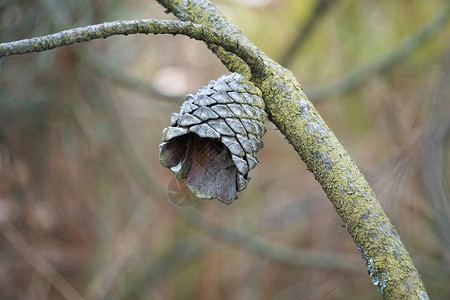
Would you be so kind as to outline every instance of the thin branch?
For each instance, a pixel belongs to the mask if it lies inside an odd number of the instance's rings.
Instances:
[[[3,221],[3,223],[0,228],[0,231],[4,236],[8,242],[16,251],[35,271],[38,274],[50,285],[65,299],[84,299],[72,285],[41,255],[36,251],[33,248],[18,231],[9,219]]]
[[[445,70],[441,75],[431,102],[430,115],[423,133],[422,168],[423,172],[421,172],[424,189],[431,203],[434,224],[440,242],[443,246],[444,251],[447,255],[447,259],[450,258],[450,236],[448,232],[450,225],[450,190],[448,184],[448,173],[446,169],[448,160],[445,154],[448,149],[448,144],[450,137],[450,117],[448,113],[450,109],[449,95],[450,91],[450,52],[448,52],[446,59],[446,63],[443,63]]]
[[[105,264],[97,267],[94,275],[84,293],[85,299],[107,299],[110,292],[125,276],[127,269],[136,264],[137,257],[140,250],[142,239],[147,233],[147,229],[153,220],[145,216],[147,212],[145,208],[144,202],[139,202],[138,207],[133,211],[125,227],[115,234],[113,240],[108,242],[109,248],[108,255],[104,255]]]
[[[161,92],[154,86],[153,82],[125,74],[123,71],[110,65],[93,52],[87,51],[86,55],[82,56],[87,60],[86,65],[94,69],[101,77],[108,79],[113,83],[122,86],[122,87],[142,94],[151,98],[149,99],[161,100],[165,103],[179,104],[185,97],[185,95],[169,95]]]
[[[138,261],[136,264],[121,273],[120,282],[124,285],[114,285],[111,290],[108,290],[104,298],[90,298],[93,299],[141,299],[144,292],[153,289],[160,278],[169,278],[175,273],[182,268],[183,264],[188,264],[201,258],[204,253],[204,244],[201,239],[190,236],[191,237],[180,238],[175,240],[168,249],[165,249],[155,256],[146,256]],[[125,290],[122,286],[126,286]]]
[[[302,88],[292,73],[278,64],[258,49],[254,52],[264,60],[265,68],[263,76],[253,77],[254,83],[261,89],[269,118],[295,149],[320,184],[340,216],[364,259],[372,281],[378,288],[384,299],[429,299],[423,283],[408,253],[395,229],[377,199],[375,194],[359,169],[304,93]],[[183,0],[157,0],[181,19],[202,24],[208,24],[215,21],[227,22],[208,0],[189,1]],[[242,33],[233,29],[235,25],[224,25],[230,28],[229,32],[237,38],[242,38]],[[238,72],[242,69],[230,63],[227,67],[232,71]],[[257,46],[251,46],[244,42],[249,49],[253,49]],[[215,52],[219,57],[223,53]]]
[[[306,267],[305,266],[321,269],[358,272],[364,271],[362,262],[354,255],[332,253],[318,250],[297,248],[286,245],[278,245],[260,236],[235,228],[229,228],[203,218],[200,214],[193,210],[184,211],[178,210],[179,214],[190,223],[207,231],[214,238],[237,245],[265,258],[290,266]]]
[[[177,210],[178,214],[191,224],[195,226],[203,229],[212,237],[223,241],[241,246],[248,251],[282,264],[293,266],[307,266],[321,269],[351,271],[363,270],[357,262],[361,261],[352,255],[340,255],[327,252],[323,252],[297,248],[286,245],[275,245],[265,238],[244,231],[231,228],[227,228],[219,224],[206,220],[194,210],[187,211]],[[155,182],[152,176],[144,166],[137,152],[132,146],[126,133],[120,122],[116,122],[117,118],[113,107],[104,107],[110,112],[105,112],[109,128],[116,133],[116,139],[115,144],[121,153],[130,175],[144,192],[152,194],[160,198],[168,197],[163,190],[153,182]]]
[[[389,219],[384,212],[373,191],[351,158],[307,98],[298,82],[290,71],[284,68],[263,53],[244,36],[236,26],[229,24],[210,2],[203,0],[157,0],[164,3],[183,20],[198,23],[146,20],[113,22],[66,31],[50,36],[0,45],[0,57],[15,54],[42,51],[87,40],[119,34],[146,33],[159,33],[183,34],[205,42],[231,71],[249,71],[247,66],[241,67],[243,60],[250,67],[254,82],[262,91],[269,117],[292,145],[321,185],[343,221],[364,259],[373,282],[377,286],[385,299],[404,299],[413,297],[423,299],[428,299],[425,289],[409,255]],[[418,45],[408,44],[408,48],[414,48]],[[236,56],[242,60],[234,60]],[[245,243],[245,239],[239,241]]]
[[[140,19],[140,20],[110,22],[71,29],[48,35],[39,37],[0,44],[0,58],[11,55],[22,54],[45,51],[60,47],[74,44],[101,38],[107,38],[114,35],[147,34],[161,34],[184,35],[194,39],[203,41],[208,45],[217,45],[234,54],[241,58],[250,68],[254,74],[261,74],[264,67],[262,60],[237,39],[233,39],[230,35],[198,24],[173,20]]]
[[[284,66],[289,66],[294,58],[299,52],[305,43],[304,43],[316,26],[318,22],[325,14],[332,5],[338,2],[337,0],[316,0],[316,5],[314,9],[309,18],[298,32],[297,36],[292,39],[291,45],[287,48],[286,52],[282,55],[280,60],[280,64]]]
[[[261,57],[265,56],[242,32],[238,27],[230,23],[223,14],[220,13],[210,1],[195,1],[173,0],[157,0],[161,5],[167,9],[167,13],[172,13],[181,20],[194,22],[219,31],[228,36],[239,40],[245,49],[253,53],[256,57]],[[209,44],[208,48],[216,54],[221,61],[230,71],[239,73],[247,76],[249,72],[249,68],[244,64],[243,64],[240,56],[219,45]],[[265,74],[251,70],[252,76],[256,78],[264,76]],[[259,70],[263,70],[262,66]],[[252,65],[247,63],[250,67]]]
[[[287,245],[275,245],[265,238],[234,228],[227,228],[219,224],[207,220],[194,210],[190,210],[186,212],[177,209],[177,213],[189,223],[195,226],[203,229],[212,237],[223,241],[224,242],[239,245],[248,251],[282,264],[293,266],[307,266],[321,269],[351,271],[363,270],[358,263],[359,259],[352,255],[340,255],[327,252],[316,251],[291,247]],[[167,197],[167,194],[160,187],[156,185],[151,173],[145,168],[137,152],[132,145],[124,128],[120,122],[117,122],[117,112],[114,107],[103,103],[103,111],[108,127],[114,134],[114,144],[120,153],[128,170],[130,175],[145,193],[150,193],[160,198]]]
[[[357,86],[376,74],[380,73],[400,63],[410,54],[429,39],[435,37],[437,32],[443,28],[448,21],[450,16],[450,6],[448,6],[439,11],[431,21],[413,33],[405,37],[389,52],[377,58],[365,65],[360,66],[341,77],[336,81],[326,84],[320,85],[307,90],[310,99],[315,102],[328,97],[345,92]]]

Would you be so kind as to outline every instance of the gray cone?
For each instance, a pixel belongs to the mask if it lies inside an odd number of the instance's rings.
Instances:
[[[228,205],[237,199],[237,193],[246,188],[250,179],[249,171],[255,167],[258,161],[256,154],[263,146],[262,137],[266,131],[265,123],[267,118],[260,90],[243,76],[237,73],[223,76],[198,90],[195,95],[188,95],[180,108],[180,113],[172,114],[170,126],[163,130],[163,142],[160,146],[160,161],[162,165],[171,169],[177,179],[186,179],[186,184],[189,188],[198,198],[211,199],[216,198]]]

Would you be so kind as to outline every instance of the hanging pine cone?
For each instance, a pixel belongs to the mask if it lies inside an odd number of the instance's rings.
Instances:
[[[216,198],[225,203],[229,204],[238,198],[236,193],[246,188],[250,179],[249,172],[259,162],[255,153],[263,147],[262,137],[266,131],[265,123],[267,116],[264,110],[264,103],[261,97],[261,92],[253,84],[237,72],[230,75],[221,77],[198,90],[195,95],[188,94],[180,109],[180,113],[172,113],[170,126],[163,130],[163,142],[160,146],[160,160],[162,165],[171,169],[178,180],[186,178],[186,184],[197,197],[209,199]]]

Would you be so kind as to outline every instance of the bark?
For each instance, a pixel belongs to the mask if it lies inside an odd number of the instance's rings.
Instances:
[[[416,269],[400,238],[363,175],[333,133],[328,127],[307,97],[292,73],[263,53],[246,38],[237,27],[231,24],[208,1],[157,0],[165,7],[183,21],[189,21],[210,27],[240,40],[245,47],[255,52],[264,61],[264,68],[262,73],[251,72],[254,83],[261,89],[269,118],[287,139],[297,152],[320,184],[340,216],[366,263],[370,277],[382,295],[383,299],[429,299],[424,286]],[[231,71],[246,74],[250,73],[249,68],[244,66],[239,58],[218,47],[218,43],[209,47]]]
[[[371,188],[360,171],[311,103],[292,73],[274,61],[262,52],[235,26],[227,21],[210,2],[202,0],[157,0],[169,11],[185,22],[151,20],[121,21],[90,26],[66,31],[44,37],[10,43],[0,44],[0,57],[8,55],[42,51],[97,38],[104,38],[115,34],[154,33],[182,34],[204,41],[230,71],[239,73],[250,78],[261,91],[269,118],[278,128],[301,157],[320,184],[340,216],[365,261],[373,284],[377,286],[384,299],[428,299],[423,283],[396,231],[381,206]]]
[[[12,55],[22,54],[45,51],[60,47],[88,41],[101,38],[107,38],[114,35],[145,34],[161,34],[184,35],[197,40],[202,40],[208,45],[215,45],[216,42],[230,52],[239,55],[244,62],[250,66],[253,72],[260,73],[263,67],[261,59],[252,52],[247,49],[238,39],[232,39],[232,35],[225,35],[201,25],[188,22],[184,22],[171,20],[141,19],[130,21],[116,21],[76,28],[71,29],[48,35],[34,38],[4,43],[0,43],[0,58]]]

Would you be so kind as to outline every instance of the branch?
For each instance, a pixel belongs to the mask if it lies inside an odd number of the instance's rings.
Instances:
[[[11,221],[6,217],[0,227],[0,231],[4,236],[7,242],[15,249],[16,253],[24,259],[34,270],[41,277],[65,299],[74,300],[80,300],[84,299],[78,292],[56,269],[53,265],[49,262],[32,247],[19,232]]]
[[[90,51],[88,51],[82,55],[86,60],[85,65],[91,68],[104,78],[109,79],[113,83],[122,86],[122,87],[142,94],[149,97],[149,99],[167,102],[178,105],[185,97],[185,95],[170,95],[160,92],[154,85],[152,81],[142,79],[134,76],[130,76],[126,74],[121,70],[108,64],[107,62],[103,61],[100,56]]]
[[[287,48],[286,52],[282,55],[280,60],[280,64],[287,67],[291,64],[294,57],[299,51],[303,46],[305,41],[309,36],[314,29],[317,23],[325,14],[331,6],[333,4],[335,4],[339,1],[333,0],[316,0],[316,5],[312,13],[309,18],[298,32],[297,36],[293,40],[291,45]]]
[[[308,99],[292,73],[278,64],[262,52],[246,38],[238,28],[227,21],[215,8],[212,4],[204,0],[157,0],[185,22],[149,20],[121,21],[90,26],[69,30],[43,37],[10,43],[0,44],[0,57],[9,55],[43,51],[84,41],[121,34],[150,33],[182,34],[205,42],[231,71],[245,74],[252,73],[254,83],[261,89],[269,117],[298,153],[324,190],[343,221],[365,261],[373,282],[378,288],[384,299],[402,299],[411,298],[428,299],[423,283],[395,229],[386,215],[368,183],[348,154]]]
[[[141,259],[137,264],[124,271],[120,274],[121,278],[116,281],[124,284],[114,284],[108,292],[107,290],[103,298],[89,298],[92,299],[107,299],[111,298],[120,299],[142,299],[142,295],[156,285],[161,281],[161,277],[166,278],[177,272],[184,264],[188,264],[201,258],[204,253],[204,244],[202,240],[194,237],[188,237],[175,240],[168,249],[165,249],[155,256],[151,255],[147,255]]]
[[[0,44],[0,58],[11,55],[22,54],[45,51],[60,47],[74,44],[101,38],[107,38],[114,35],[147,34],[161,34],[184,35],[194,39],[203,41],[208,45],[214,45],[219,46],[241,58],[250,68],[255,75],[260,74],[263,68],[263,64],[260,57],[240,43],[240,41],[225,33],[221,33],[220,30],[212,30],[208,27],[190,22],[184,22],[172,20],[141,19],[141,20],[109,22],[66,30],[57,33],[39,37]]]
[[[197,227],[204,229],[212,238],[220,240],[226,243],[230,243],[242,246],[246,250],[262,257],[267,258],[279,263],[291,266],[310,267],[322,269],[333,270],[350,271],[357,272],[359,268],[356,258],[350,255],[331,253],[297,248],[287,245],[275,245],[266,239],[250,233],[232,228],[226,227],[203,218],[200,214],[195,211],[188,211],[184,212],[177,210],[178,214],[189,223]],[[117,121],[117,113],[113,107],[108,107],[110,111],[104,110],[108,126],[115,134],[115,144],[121,155],[130,174],[133,179],[145,193],[149,193],[157,196],[160,198],[168,197],[159,186],[155,185],[155,181],[152,176],[144,166],[137,153],[133,148],[123,127]]]
[[[170,12],[177,16],[180,20],[189,21],[200,24],[208,28],[212,28],[219,31],[228,36],[239,40],[242,46],[249,51],[254,53],[255,56],[260,57],[265,55],[241,32],[239,28],[232,24],[217,10],[213,4],[208,1],[159,0],[158,0],[157,0],[162,6],[166,8],[168,13]],[[260,77],[265,75],[250,70],[247,65],[251,66],[251,64],[243,64],[240,56],[225,49],[219,45],[209,44],[209,49],[213,51],[222,62],[230,71],[239,73],[248,76],[250,71],[253,74],[258,74],[254,77]],[[264,67],[262,65],[261,71]]]
[[[245,231],[229,228],[203,218],[200,214],[194,211],[178,211],[181,216],[190,223],[198,227],[203,228],[213,237],[220,240],[238,245],[262,257],[270,259],[276,262],[291,266],[304,266],[328,270],[351,271],[356,272],[361,271],[361,266],[354,256],[343,254],[338,254],[317,250],[311,250],[292,247],[287,245],[280,246],[261,237]]]
[[[278,64],[254,46],[247,45],[248,38],[243,37],[243,43],[250,49],[254,49],[255,53],[263,59],[265,67],[263,76],[253,77],[254,83],[261,89],[269,118],[292,145],[320,184],[342,219],[366,263],[373,284],[377,286],[384,299],[429,299],[423,283],[408,253],[394,227],[383,210],[372,189],[354,162],[316,110],[291,72]],[[222,27],[236,38],[242,38],[242,34],[226,21],[222,15],[208,1],[202,0],[191,1],[183,0],[157,0],[181,19],[205,25],[217,20]],[[242,69],[232,64],[228,64],[229,71],[238,72]],[[217,50],[216,54],[222,59],[222,52]]]
[[[308,89],[308,94],[311,99],[315,101],[348,91],[362,83],[375,74],[380,73],[400,63],[410,54],[429,39],[435,37],[437,32],[443,28],[448,21],[450,14],[450,6],[448,6],[439,11],[431,21],[413,33],[405,37],[389,52],[375,59],[369,63],[358,67],[331,83]]]
[[[448,96],[450,92],[450,52],[448,51],[446,59],[448,61],[442,63],[444,71],[439,78],[439,82],[434,90],[435,92],[431,100],[430,115],[422,135],[423,140],[421,144],[423,147],[422,154],[422,182],[425,191],[431,203],[433,217],[432,219],[435,225],[436,232],[443,247],[444,251],[444,257],[450,258],[450,237],[448,230],[450,227],[450,204],[449,199],[450,192],[448,184],[448,174],[446,168],[448,161],[446,153],[448,149],[450,137],[450,118],[448,114],[450,110],[450,104]]]

